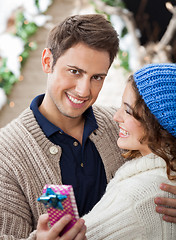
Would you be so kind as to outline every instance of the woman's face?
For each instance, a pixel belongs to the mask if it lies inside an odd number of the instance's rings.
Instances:
[[[146,142],[142,143],[140,141],[144,136],[144,129],[141,123],[133,117],[133,109],[135,104],[136,98],[135,93],[132,87],[130,82],[128,82],[123,94],[121,107],[120,108],[116,113],[114,116],[114,121],[118,122],[120,130],[119,133],[119,137],[117,141],[118,146],[123,149],[132,150],[139,150],[142,155],[146,155],[150,153],[151,151],[148,147],[147,143]]]

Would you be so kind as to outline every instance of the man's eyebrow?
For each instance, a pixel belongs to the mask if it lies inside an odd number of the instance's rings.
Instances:
[[[81,69],[76,66],[71,65],[67,65],[68,67],[73,68],[79,71],[80,72],[87,73],[85,70]]]
[[[79,71],[79,72],[86,73],[88,72],[84,70],[79,68],[79,67],[72,65],[67,65],[67,66],[75,69]],[[97,73],[96,75],[96,73],[92,75],[97,76],[107,76],[107,73]]]
[[[93,75],[100,76],[107,76],[107,74],[105,73],[97,73],[99,74],[95,74]]]

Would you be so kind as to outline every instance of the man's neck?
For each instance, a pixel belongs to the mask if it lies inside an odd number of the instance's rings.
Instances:
[[[81,144],[83,135],[84,127],[85,120],[83,115],[79,117],[75,118],[72,118],[65,116],[58,111],[53,111],[51,115],[51,112],[46,110],[47,109],[49,109],[42,103],[39,108],[39,110],[42,114],[44,116],[52,123],[56,126],[63,130],[65,133],[73,137],[79,141]]]

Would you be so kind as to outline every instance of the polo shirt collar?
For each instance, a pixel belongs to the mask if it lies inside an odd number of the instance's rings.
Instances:
[[[32,102],[31,103],[30,108],[33,112],[36,119],[40,127],[48,139],[52,134],[53,134],[59,131],[63,133],[64,133],[63,130],[56,126],[43,116],[39,110],[39,106],[40,106],[43,100],[44,96],[44,94],[43,94],[34,98]],[[87,138],[94,130],[98,128],[98,126],[93,112],[92,107],[90,107],[85,111],[84,115],[85,117],[85,123],[83,139]]]

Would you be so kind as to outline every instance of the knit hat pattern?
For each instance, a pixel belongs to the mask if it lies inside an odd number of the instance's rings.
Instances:
[[[140,94],[144,100],[147,106],[151,112],[157,119],[161,126],[165,129],[175,137],[176,137],[176,64],[171,63],[164,63],[162,64],[149,64],[145,66],[139,70],[134,73],[134,79]]]

